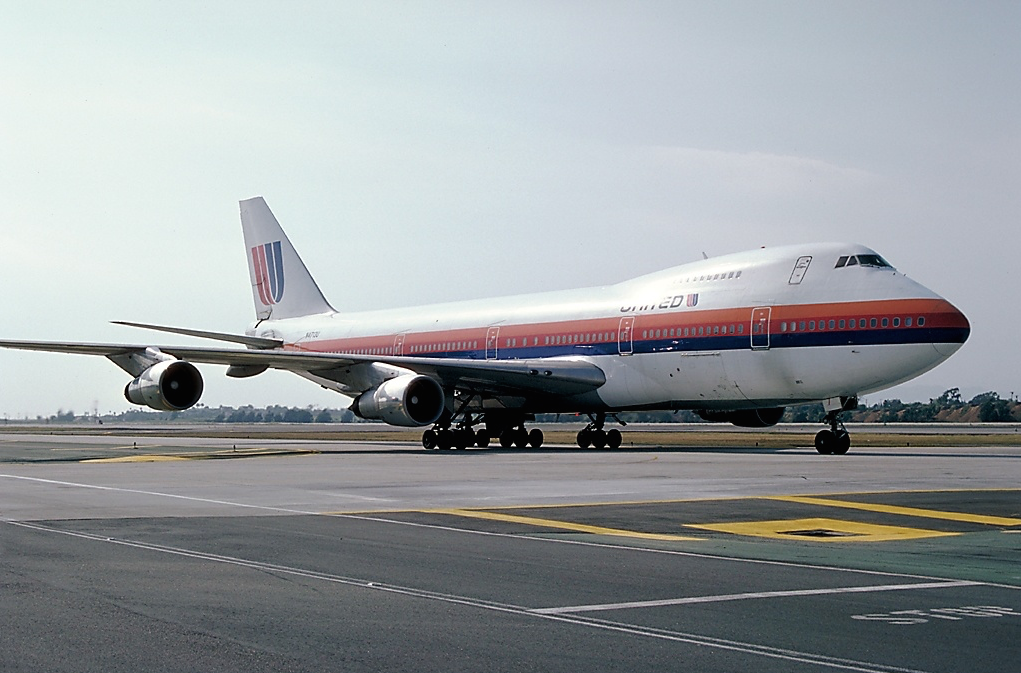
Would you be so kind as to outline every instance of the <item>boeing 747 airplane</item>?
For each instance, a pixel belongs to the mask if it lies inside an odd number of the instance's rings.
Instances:
[[[128,401],[160,410],[184,410],[199,402],[204,380],[192,362],[226,365],[228,377],[252,377],[272,368],[286,370],[353,398],[350,408],[357,416],[400,426],[427,427],[421,440],[426,449],[485,447],[495,438],[504,447],[541,446],[544,436],[539,428],[525,429],[538,413],[585,413],[591,422],[576,435],[580,447],[620,447],[621,432],[603,426],[620,411],[694,409],[705,419],[749,427],[776,425],[788,405],[822,401],[828,426],[814,437],[820,454],[845,454],[851,443],[839,414],[856,406],[858,396],[896,385],[930,370],[955,353],[970,336],[967,317],[946,300],[900,273],[875,251],[857,244],[823,243],[761,249],[702,260],[604,287],[355,313],[337,312],[327,301],[263,199],[258,196],[239,203],[257,320],[242,335],[136,323],[120,324],[238,344],[246,348],[157,346],[149,343],[121,344],[0,341],[2,347],[106,356],[133,377],[124,390]]]

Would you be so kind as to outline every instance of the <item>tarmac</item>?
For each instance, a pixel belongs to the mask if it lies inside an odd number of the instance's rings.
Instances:
[[[1016,670],[1021,650],[1021,445],[939,447],[855,448],[846,456],[820,456],[811,448],[644,447],[614,451],[545,446],[541,449],[427,452],[414,442],[240,439],[118,434],[84,436],[0,433],[0,671],[805,671],[928,672]]]

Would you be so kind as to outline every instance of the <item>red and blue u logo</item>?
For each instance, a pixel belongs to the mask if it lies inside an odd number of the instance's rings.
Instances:
[[[268,306],[278,303],[282,299],[284,290],[284,278],[281,242],[277,241],[251,248],[252,257],[256,283],[262,303]]]

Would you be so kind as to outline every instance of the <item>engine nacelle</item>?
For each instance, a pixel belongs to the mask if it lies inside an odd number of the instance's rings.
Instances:
[[[416,427],[432,424],[440,417],[445,407],[445,396],[441,386],[436,380],[428,376],[408,374],[391,379],[360,394],[350,406],[350,410],[359,417],[371,420],[381,420],[392,425],[408,427]]]
[[[750,409],[740,410],[701,410],[697,412],[700,417],[707,421],[714,422],[729,422],[738,427],[759,428],[774,426],[780,421],[785,411],[785,407],[773,408]]]
[[[125,387],[124,393],[127,400],[134,404],[146,406],[159,411],[180,411],[191,407],[198,402],[203,391],[203,380],[197,368],[190,363],[180,360],[164,360],[150,367]]]

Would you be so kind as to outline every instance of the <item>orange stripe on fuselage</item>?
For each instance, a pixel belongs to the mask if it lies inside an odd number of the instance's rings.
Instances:
[[[635,317],[631,338],[640,343],[649,330],[739,325],[750,326],[753,306],[735,308],[715,309],[682,308],[670,311],[651,311],[580,320],[510,325],[500,325],[497,349],[543,346],[614,343],[618,341],[621,317]],[[819,321],[881,318],[912,318],[915,326],[919,317],[925,317],[927,328],[969,328],[968,320],[945,299],[924,298],[771,306],[770,334],[780,334],[783,322]],[[393,353],[396,334],[310,341],[287,345],[284,349],[309,352],[352,353],[375,355],[424,355],[486,350],[488,324],[476,327],[428,332],[404,332],[403,353]],[[750,327],[746,327],[745,334],[750,334]]]

